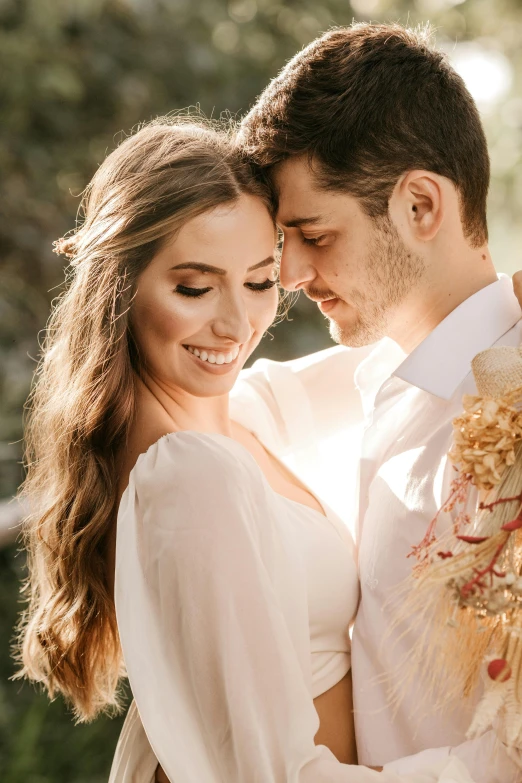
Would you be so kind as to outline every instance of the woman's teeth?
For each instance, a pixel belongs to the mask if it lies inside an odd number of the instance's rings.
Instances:
[[[209,352],[190,346],[186,346],[187,350],[202,361],[206,361],[212,364],[218,364],[218,365],[230,363],[236,359],[239,353],[239,347],[237,347],[228,353]]]

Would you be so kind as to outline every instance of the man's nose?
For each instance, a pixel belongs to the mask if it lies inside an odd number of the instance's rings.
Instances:
[[[302,288],[315,279],[317,274],[315,269],[308,259],[306,251],[299,243],[285,238],[283,245],[280,266],[280,282],[283,288],[289,291],[296,291]]]

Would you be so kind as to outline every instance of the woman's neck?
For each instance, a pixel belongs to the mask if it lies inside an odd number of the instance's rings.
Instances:
[[[160,381],[146,375],[137,379],[137,393],[138,415],[142,422],[146,419],[160,433],[158,437],[167,432],[187,430],[194,430],[199,432],[216,433],[231,436],[231,423],[229,415],[229,401],[228,394],[217,397],[199,397],[192,395],[181,389],[168,386]]]

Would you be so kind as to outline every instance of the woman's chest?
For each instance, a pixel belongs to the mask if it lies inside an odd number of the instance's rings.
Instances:
[[[280,498],[281,517],[284,522],[283,539],[288,550],[292,550],[294,558],[298,561],[305,595],[307,628],[311,653],[328,650],[344,651],[349,649],[349,630],[357,609],[359,598],[359,585],[352,544],[347,531],[343,531],[341,520],[335,522],[312,510],[285,498]],[[292,586],[284,585],[283,592],[292,591]]]
[[[321,506],[313,494],[292,475],[283,463],[275,459],[251,433],[234,424],[234,436],[252,455],[272,490],[277,494],[322,513]]]

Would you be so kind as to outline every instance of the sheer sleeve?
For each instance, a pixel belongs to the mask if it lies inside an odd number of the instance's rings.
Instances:
[[[477,783],[522,783],[522,751],[517,748],[507,748],[492,728],[479,737],[464,742],[459,745],[423,750],[416,754],[398,759],[385,765],[385,770],[393,771],[399,774],[412,773],[419,768],[425,768],[428,764],[441,761],[445,759],[450,760],[454,758],[461,760],[476,777]]]
[[[230,397],[230,416],[256,435],[261,442],[288,465],[310,488],[327,501],[354,532],[356,513],[355,507],[363,415],[360,393],[355,383],[356,370],[372,351],[374,346],[353,349],[337,346],[286,363],[260,359],[249,369],[242,372]]]
[[[356,368],[371,352],[375,346],[371,345],[355,349],[337,346],[288,362],[280,362],[263,359],[257,360],[250,369],[243,370],[231,395],[231,416],[253,431],[279,455],[316,445],[333,434],[359,424],[362,420],[362,411],[359,393],[354,380]]]
[[[130,682],[149,743],[170,780],[204,783],[327,783],[433,783],[440,778],[431,772],[401,777],[392,772],[379,774],[366,768],[340,764],[326,747],[313,744],[319,721],[310,694],[306,673],[308,626],[302,627],[306,614],[306,590],[298,558],[294,558],[276,523],[267,485],[250,455],[228,438],[187,432],[166,436],[139,458],[120,507],[117,539],[116,606],[120,636]],[[447,779],[468,783],[468,777]]]

